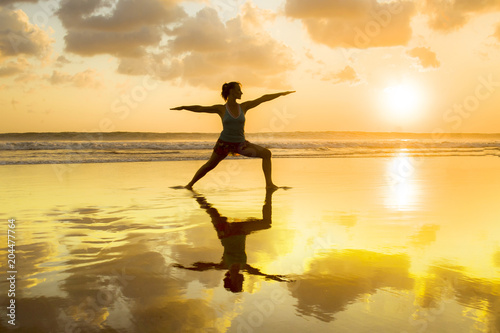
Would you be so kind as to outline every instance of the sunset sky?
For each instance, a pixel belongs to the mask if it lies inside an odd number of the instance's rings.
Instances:
[[[0,132],[119,131],[176,132],[220,132],[220,119],[215,115],[168,110],[174,106],[195,104],[206,105],[221,103],[220,88],[225,81],[240,81],[243,86],[243,101],[283,90],[296,90],[296,93],[262,105],[248,113],[246,132],[284,131],[323,131],[500,132],[500,0],[426,0],[418,1],[348,0],[209,0],[189,1],[167,0],[2,0],[0,7]]]

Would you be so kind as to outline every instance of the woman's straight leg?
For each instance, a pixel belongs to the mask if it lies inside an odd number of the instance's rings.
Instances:
[[[210,171],[216,167],[227,155],[221,155],[214,152],[213,152],[209,160],[203,165],[200,168],[195,174],[192,179],[185,187],[188,189],[192,189],[193,185]]]

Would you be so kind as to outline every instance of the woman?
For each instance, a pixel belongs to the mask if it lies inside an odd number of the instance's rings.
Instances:
[[[266,191],[266,195],[264,205],[262,208],[262,219],[249,218],[241,222],[228,222],[228,218],[220,214],[218,210],[209,203],[205,197],[199,194],[195,193],[194,197],[199,204],[201,208],[205,210],[211,218],[211,220],[224,251],[220,262],[195,262],[190,268],[179,264],[174,264],[174,267],[195,271],[222,270],[226,271],[223,281],[225,289],[235,292],[239,292],[243,291],[243,283],[244,277],[241,271],[245,272],[249,275],[258,276],[280,282],[292,282],[286,276],[280,275],[267,274],[260,271],[260,269],[253,267],[247,263],[246,245],[246,236],[257,231],[271,228],[272,220],[272,195],[274,191],[271,189]]]
[[[211,106],[201,106],[197,105],[176,107],[170,110],[186,110],[195,112],[216,113],[222,118],[223,129],[210,158],[196,173],[193,178],[185,187],[192,190],[193,185],[215,167],[230,153],[235,153],[250,157],[258,157],[262,159],[262,166],[266,182],[266,187],[270,189],[277,189],[278,187],[272,182],[271,171],[271,154],[270,150],[249,142],[245,140],[244,132],[245,116],[248,111],[264,102],[272,100],[280,96],[287,95],[295,91],[289,91],[273,94],[268,94],[254,100],[245,102],[238,104],[237,100],[242,97],[241,85],[238,81],[223,84],[221,94],[226,103],[225,105],[219,104]]]

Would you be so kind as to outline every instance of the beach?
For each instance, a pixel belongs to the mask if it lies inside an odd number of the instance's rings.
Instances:
[[[11,328],[5,305],[14,298],[16,332],[415,332],[498,332],[500,328],[500,180],[500,159],[496,156],[446,156],[424,157],[412,155],[401,149],[390,156],[345,158],[273,158],[273,177],[276,185],[292,187],[267,194],[259,159],[227,159],[197,184],[194,192],[173,187],[186,184],[203,161],[189,160],[150,162],[12,165],[0,165],[3,230],[0,235],[1,271],[8,272],[7,221],[15,218],[15,296],[8,297],[9,281],[1,279],[1,330]],[[220,265],[228,238],[217,228],[222,224],[231,228],[238,223],[252,229],[239,235],[249,268],[240,272],[243,277],[240,292],[226,290],[223,280],[228,269]]]

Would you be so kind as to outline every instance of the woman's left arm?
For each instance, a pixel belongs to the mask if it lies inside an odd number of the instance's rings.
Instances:
[[[280,282],[290,282],[295,281],[287,278],[289,277],[282,275],[271,275],[263,273],[260,270],[253,267],[247,264],[245,267],[245,269],[249,274],[261,276],[265,277],[265,278]]]
[[[282,92],[273,94],[268,94],[261,96],[261,97],[254,100],[241,103],[242,108],[247,111],[250,109],[255,107],[259,105],[264,102],[270,101],[277,98],[281,96],[284,96],[296,92],[294,91],[284,91],[286,92]]]
[[[188,267],[178,264],[173,264],[173,267],[196,271],[204,271],[212,269],[219,270],[224,269],[223,265],[220,263],[215,263],[199,262],[195,262],[192,267]]]

